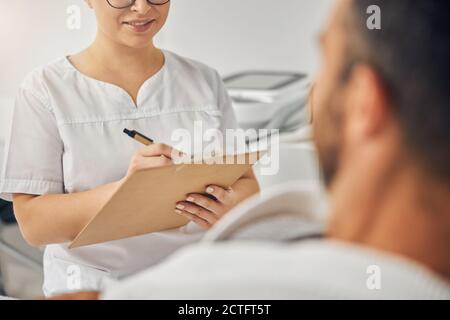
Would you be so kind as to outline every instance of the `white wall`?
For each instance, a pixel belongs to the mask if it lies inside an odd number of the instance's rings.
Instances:
[[[1,70],[0,77],[0,95],[12,95],[23,78],[29,71],[38,66],[70,53],[76,52],[87,45],[93,37],[95,29],[93,18],[84,4],[83,0],[16,0],[8,2],[7,10],[0,10],[0,39],[2,46],[0,53]],[[67,7],[72,4],[78,4],[82,10],[82,24],[80,30],[72,31],[66,28]]]
[[[334,0],[172,0],[172,9],[169,21],[160,38],[159,42],[163,47],[206,62],[225,74],[242,69],[255,68],[298,70],[313,71],[317,64],[317,54],[313,39]],[[0,95],[13,93],[25,74],[35,67],[64,55],[76,52],[88,45],[95,33],[95,23],[92,12],[88,9],[83,0],[16,0],[8,2],[8,10],[0,10],[0,39],[2,46],[0,53],[1,68],[0,79]],[[82,22],[81,29],[72,31],[66,28],[67,7],[72,4],[79,5],[82,10]]]
[[[223,74],[246,69],[269,69],[296,70],[313,72],[317,66],[318,58],[315,42],[315,37],[327,15],[334,0],[180,0],[173,0],[171,16],[163,37],[163,44],[169,48],[208,63],[216,68]]]
[[[318,57],[314,38],[327,14],[334,0],[172,0],[172,9],[168,24],[159,38],[158,43],[163,47],[187,56],[203,61],[219,70],[224,75],[236,71],[246,69],[272,69],[305,71],[312,73],[317,65]],[[0,42],[2,46],[0,53],[0,98],[13,97],[17,87],[25,75],[34,68],[62,56],[76,52],[88,45],[95,35],[95,23],[93,15],[82,0],[16,0],[8,2],[7,10],[0,10]],[[82,9],[82,22],[80,30],[69,30],[66,26],[67,16],[67,6],[76,4]],[[0,104],[0,132],[8,118],[6,109],[11,104]]]
[[[12,101],[18,86],[27,73],[39,66],[69,53],[78,51],[89,43],[93,37],[95,29],[95,22],[84,4],[83,0],[15,0],[8,2],[6,10],[0,10],[0,41],[1,45],[0,56],[0,141],[7,130],[10,120]],[[66,23],[67,16],[66,12],[67,7],[72,4],[78,4],[82,10],[83,19],[82,28],[76,31],[67,30]]]

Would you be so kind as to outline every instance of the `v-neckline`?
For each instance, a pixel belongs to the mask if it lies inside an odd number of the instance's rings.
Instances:
[[[87,75],[76,68],[74,64],[70,60],[70,56],[65,56],[64,60],[69,67],[78,74],[89,81],[105,86],[110,87],[118,91],[129,99],[131,104],[136,110],[140,108],[140,103],[141,99],[140,98],[145,89],[150,83],[154,81],[158,78],[163,74],[167,67],[169,58],[168,59],[169,55],[166,51],[162,50],[161,51],[164,57],[164,62],[161,68],[154,74],[147,79],[142,84],[139,88],[136,97],[136,101],[134,101],[133,97],[122,87],[112,83],[105,81],[100,80]]]

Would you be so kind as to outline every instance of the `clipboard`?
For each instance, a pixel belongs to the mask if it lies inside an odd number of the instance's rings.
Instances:
[[[69,245],[70,249],[143,235],[150,233],[164,231],[181,227],[189,223],[188,219],[179,215],[174,212],[176,203],[185,199],[188,193],[204,193],[207,186],[216,185],[226,188],[230,187],[246,173],[262,157],[260,152],[239,155],[223,156],[209,159],[191,164],[182,164],[149,169],[136,172],[128,177],[102,208],[83,229]]]

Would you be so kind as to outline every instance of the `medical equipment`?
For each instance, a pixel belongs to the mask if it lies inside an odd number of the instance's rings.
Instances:
[[[249,71],[238,73],[227,77],[223,80],[233,101],[233,106],[240,126],[245,129],[278,129],[282,132],[292,132],[306,124],[306,113],[304,111],[309,90],[309,80],[306,74],[285,72],[259,71]]]

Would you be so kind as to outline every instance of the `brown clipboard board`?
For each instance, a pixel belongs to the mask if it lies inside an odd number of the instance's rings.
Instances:
[[[188,193],[204,193],[207,186],[216,185],[226,188],[230,187],[246,173],[261,157],[262,153],[258,152],[239,155],[223,156],[192,164],[182,164],[149,169],[137,172],[128,177],[102,208],[83,229],[69,245],[70,249],[117,240],[178,228],[185,225],[190,221],[174,212],[177,202],[185,200]]]

